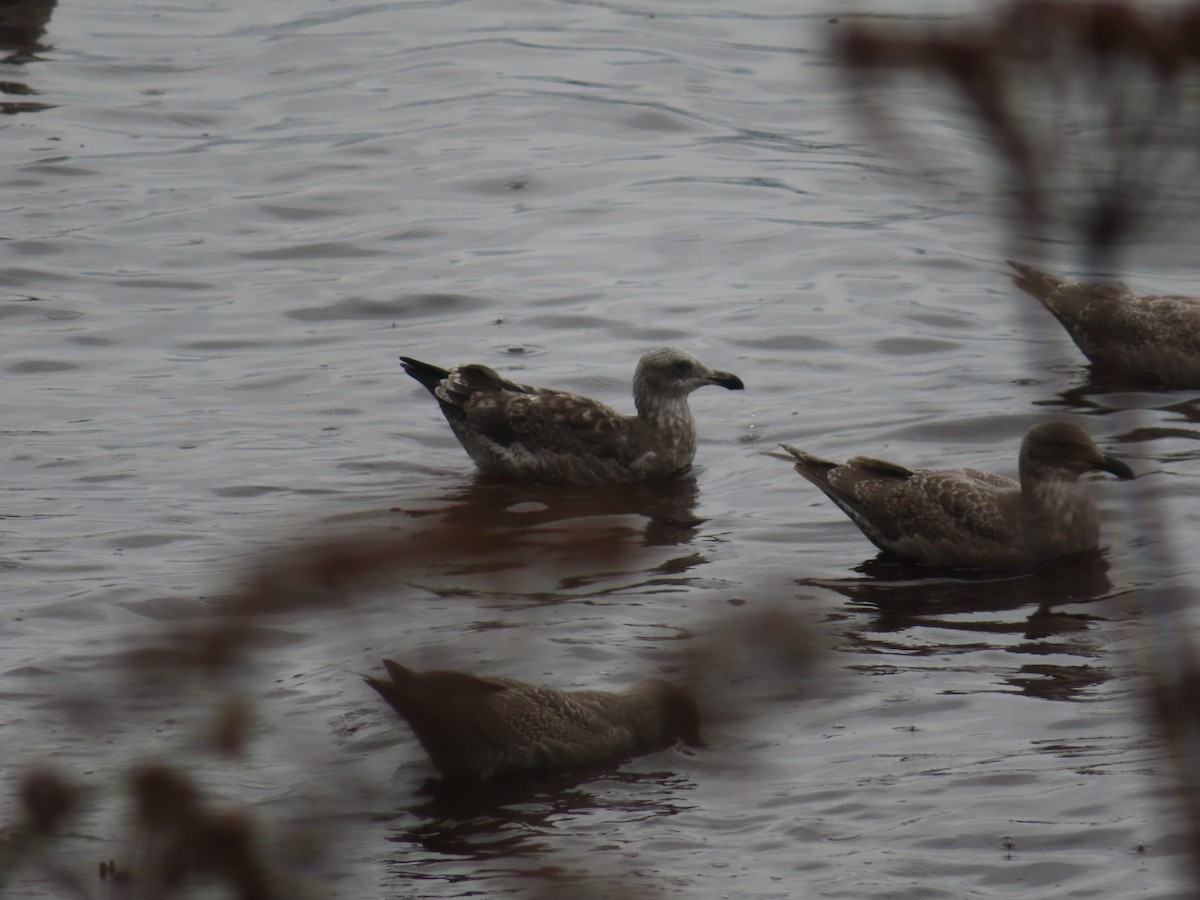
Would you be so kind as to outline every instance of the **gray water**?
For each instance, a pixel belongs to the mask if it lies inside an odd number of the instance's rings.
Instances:
[[[63,866],[99,897],[98,860],[135,864],[126,836],[125,779],[142,760],[182,761],[215,804],[242,807],[261,824],[267,854],[315,897],[557,896],[568,890],[639,897],[1191,897],[1166,751],[1148,733],[1140,675],[1167,635],[1192,628],[1186,608],[1148,615],[1146,586],[1191,587],[1200,410],[1191,395],[1099,391],[1071,343],[1007,282],[1005,233],[984,167],[966,156],[939,188],[865,135],[826,51],[845,11],[834,3],[326,2],[174,4],[133,1],[51,7],[41,52],[4,64],[0,309],[6,415],[1,656],[5,789],[31,767],[51,765],[86,789],[86,803],[59,843]],[[1112,480],[1095,483],[1110,548],[1100,560],[1023,576],[928,579],[881,564],[856,527],[769,451],[781,440],[836,458],[865,452],[913,465],[968,465],[1012,475],[1021,433],[1049,412],[1082,417],[1099,442],[1139,470],[1141,495]],[[665,751],[593,772],[451,798],[421,792],[433,772],[415,741],[358,679],[386,657],[568,687],[619,687],[653,673],[693,681],[709,714],[706,749]],[[668,343],[745,379],[744,394],[707,389],[692,396],[701,436],[695,476],[671,487],[589,496],[480,480],[426,393],[398,370],[400,353],[443,364],[481,361],[518,380],[573,390],[630,410],[629,377],[640,353]],[[148,679],[128,659],[212,612],[269,553],[330,535],[396,535],[457,519],[521,533],[525,549],[501,562],[412,561],[369,584],[351,584],[340,610],[292,610],[266,621],[253,656],[217,685],[189,670]],[[217,697],[232,689],[253,712],[245,754],[229,760],[204,751]],[[913,115],[946,157],[974,140],[937,98],[914,96]],[[12,897],[62,896],[46,867],[29,860],[8,883]],[[1185,258],[1133,278],[1145,290],[1189,291]],[[562,553],[562,535],[607,533],[616,556]],[[1147,569],[1145,551],[1167,542],[1184,553],[1167,571]],[[1170,528],[1146,520],[1133,496],[1155,498]]]

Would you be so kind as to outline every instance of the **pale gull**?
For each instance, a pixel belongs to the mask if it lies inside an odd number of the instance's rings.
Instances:
[[[660,678],[643,681],[620,693],[594,690],[563,691],[505,678],[480,677],[456,671],[415,672],[391,660],[384,660],[390,681],[367,676],[363,679],[410,725],[437,770],[447,779],[482,780],[506,773],[573,768],[633,754],[663,749],[680,740],[691,746],[701,746],[699,713],[693,699],[681,688]]]
[[[1016,285],[1037,299],[1057,318],[1080,349],[1099,371],[1117,373],[1167,386],[1200,388],[1200,299],[1183,296],[1136,296],[1123,284],[1080,283],[1045,273],[1023,263],[1008,261],[1019,274],[1012,279]]]
[[[663,347],[645,354],[638,363],[632,385],[637,415],[626,416],[594,400],[564,392],[514,383],[481,364],[461,365],[448,370],[402,356],[402,367],[434,395],[459,442],[483,471],[519,479],[578,485],[636,484],[683,472],[692,462],[696,448],[695,423],[688,404],[688,394],[703,385],[718,385],[733,390],[743,390],[743,382],[734,374],[713,370],[682,350]]]
[[[876,459],[856,457],[838,465],[783,444],[799,473],[819,488],[842,509],[878,548],[922,564],[949,567],[1010,567],[1027,566],[1096,549],[1099,539],[1099,518],[1096,508],[1076,479],[1090,470],[1104,470],[1122,479],[1134,478],[1134,472],[1123,462],[1100,451],[1085,430],[1071,422],[1049,422],[1033,426],[1024,437],[1019,456],[1019,481],[972,469],[943,470],[911,469]]]

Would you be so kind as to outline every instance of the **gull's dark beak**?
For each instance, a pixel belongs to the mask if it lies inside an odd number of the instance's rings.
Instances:
[[[1123,480],[1130,480],[1136,477],[1134,471],[1124,462],[1112,456],[1105,455],[1092,465],[1097,469],[1108,472]]]
[[[744,389],[744,385],[741,379],[737,376],[731,373],[713,370],[707,379],[707,382],[714,385],[718,385],[730,390],[740,390]]]

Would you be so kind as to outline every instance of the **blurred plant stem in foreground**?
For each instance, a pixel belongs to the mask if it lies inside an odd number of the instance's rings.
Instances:
[[[1076,248],[1082,268],[1093,273],[1120,274],[1119,253],[1136,242],[1176,240],[1191,259],[1200,202],[1196,187],[1200,163],[1200,4],[1142,9],[1130,4],[1017,0],[980,22],[918,26],[854,22],[845,27],[834,50],[860,99],[867,122],[888,146],[898,148],[915,166],[935,149],[899,97],[906,73],[947,92],[952,104],[983,136],[1000,176],[994,188],[1008,200],[1014,256],[1026,257],[1039,247],[1055,244]],[[1191,636],[1171,624],[1181,599],[1158,584],[1179,558],[1158,501],[1148,489],[1140,488],[1129,506],[1155,532],[1135,550],[1155,628],[1145,664],[1150,676],[1148,706],[1173,758],[1179,802],[1186,816],[1193,880],[1200,885],[1200,665]]]
[[[279,535],[279,549],[257,558],[205,615],[149,631],[118,656],[117,691],[61,704],[79,720],[123,720],[118,783],[108,786],[44,763],[28,770],[18,790],[20,816],[10,820],[0,843],[0,891],[32,872],[61,897],[86,897],[174,898],[217,887],[240,900],[319,897],[337,868],[338,823],[368,818],[358,784],[324,784],[323,799],[304,799],[302,785],[293,790],[305,811],[291,818],[207,784],[220,766],[236,766],[252,751],[253,737],[278,723],[255,721],[253,697],[264,674],[254,656],[271,642],[271,621],[310,621],[340,615],[352,619],[364,596],[382,590],[396,609],[396,629],[383,639],[406,646],[405,607],[414,601],[408,578],[438,570],[469,569],[498,592],[518,581],[616,566],[647,552],[640,532],[621,523],[625,517],[583,516],[522,529],[456,508],[421,517],[402,529],[321,535],[297,543]],[[741,680],[728,677],[731,668],[763,679],[766,693],[791,693],[817,654],[806,629],[790,613],[762,613],[700,626],[701,636],[658,654],[657,664],[699,700],[705,730],[750,718]],[[125,855],[117,860],[79,859],[77,833],[92,833],[99,800],[107,796],[125,804],[124,824],[111,828]],[[202,739],[184,754],[165,753],[152,736],[165,708],[200,724]],[[571,883],[587,893],[601,881],[621,883],[622,872],[583,873]],[[427,662],[450,667],[462,661],[448,645]],[[148,690],[154,703],[129,702],[139,690]],[[375,667],[377,658],[349,660],[351,666]],[[91,700],[104,709],[71,710]],[[313,772],[313,779],[328,783],[330,774]],[[347,671],[347,680],[357,685],[360,676]],[[645,884],[627,894],[645,896]]]
[[[999,8],[990,20],[978,24],[917,28],[851,23],[845,28],[835,49],[874,129],[897,147],[910,141],[925,154],[930,149],[906,122],[903,112],[879,101],[890,92],[867,89],[897,84],[897,74],[912,73],[947,88],[957,107],[978,127],[1003,175],[998,189],[1010,199],[1014,231],[1020,239],[1077,241],[1091,270],[1105,270],[1123,245],[1152,236],[1158,230],[1188,228],[1200,198],[1193,185],[1200,170],[1200,83],[1200,4],[1144,10],[1128,4],[1021,0]]]

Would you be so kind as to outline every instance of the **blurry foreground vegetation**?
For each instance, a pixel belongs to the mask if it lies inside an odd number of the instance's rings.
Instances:
[[[904,131],[904,105],[889,102],[889,85],[909,78],[944,89],[941,98],[984,136],[994,155],[989,175],[1009,217],[1015,254],[1027,259],[1049,244],[1074,247],[1087,271],[1118,274],[1123,249],[1165,227],[1197,218],[1192,189],[1200,162],[1200,5],[1143,9],[1132,4],[1027,0],[1005,6],[982,22],[911,26],[850,19],[835,50],[872,128],[901,158],[916,162],[923,136]],[[29,768],[19,786],[0,849],[0,889],[32,866],[65,897],[94,897],[102,883],[117,896],[165,898],[190,894],[200,885],[245,900],[322,895],[319,882],[287,872],[265,848],[282,823],[235,803],[211,801],[189,763],[131,758],[122,789],[128,813],[113,829],[126,832],[127,859],[69,860],[55,849],[90,801],[91,788],[43,760]],[[227,677],[255,650],[261,627],[276,614],[354,615],[354,595],[366,585],[395,581],[415,566],[521,556],[522,535],[461,518],[427,522],[410,533],[317,539],[260,563],[217,608],[212,618],[148,636],[145,651],[125,658],[129,679],[160,684],[167,704],[174,685],[201,680],[212,686],[209,751],[215,759],[236,759],[244,750],[253,713]],[[1174,794],[1187,813],[1196,883],[1200,884],[1200,661],[1191,635],[1157,629],[1169,639],[1145,654],[1153,663],[1145,703],[1176,760]],[[548,568],[569,572],[574,565],[615,562],[635,551],[620,531],[587,526],[563,532]],[[780,646],[781,676],[794,683],[793,663],[811,655],[802,627],[783,616],[756,621],[754,634],[723,635],[727,644]],[[680,664],[704,709],[719,710],[709,730],[736,713],[702,679],[708,657],[727,650],[717,639],[698,644]],[[1166,528],[1144,547],[1146,572],[1163,571],[1178,554]],[[321,834],[301,850],[320,858]]]

